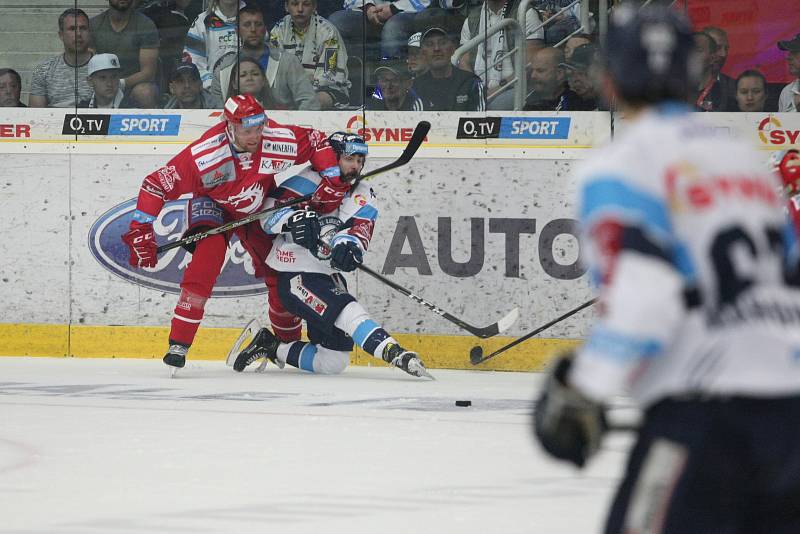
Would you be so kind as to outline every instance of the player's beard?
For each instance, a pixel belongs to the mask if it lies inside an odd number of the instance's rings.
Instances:
[[[343,182],[352,183],[353,183],[359,178],[360,174],[361,173],[357,171],[353,171],[347,174],[343,174],[340,178]]]

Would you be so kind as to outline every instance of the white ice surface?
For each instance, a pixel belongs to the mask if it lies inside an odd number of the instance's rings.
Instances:
[[[625,435],[612,436],[588,468],[582,471],[548,460],[533,442],[530,429],[530,402],[541,379],[537,374],[434,370],[437,382],[414,379],[395,369],[351,367],[341,376],[325,377],[269,367],[267,373],[235,373],[221,362],[190,362],[177,378],[169,379],[166,367],[158,360],[31,358],[0,358],[0,533],[242,533],[246,532],[380,534],[386,533],[579,534],[599,532],[630,441]],[[454,400],[472,400],[471,408],[455,407]]]

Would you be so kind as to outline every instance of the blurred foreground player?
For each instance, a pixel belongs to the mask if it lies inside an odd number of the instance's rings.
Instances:
[[[635,8],[628,5],[614,11],[607,38],[607,89],[615,96],[630,123],[614,143],[586,164],[580,173],[580,216],[590,270],[600,287],[601,315],[583,347],[555,361],[535,411],[535,433],[547,452],[581,467],[598,448],[606,425],[603,404],[625,390],[643,406],[643,421],[606,524],[605,533],[722,534],[786,534],[800,532],[800,298],[797,287],[797,233],[785,217],[776,177],[765,170],[759,155],[746,144],[719,136],[697,121],[682,102],[695,84],[691,29],[681,17],[664,7]]]
[[[187,193],[193,194],[187,205],[186,236],[217,227],[265,208],[265,200],[275,186],[274,175],[294,165],[308,162],[324,176],[319,182],[312,204],[323,213],[336,209],[348,186],[339,181],[339,171],[335,155],[322,132],[293,125],[281,125],[266,117],[263,107],[251,95],[237,95],[228,99],[224,107],[223,119],[168,162],[165,166],[150,174],[143,181],[129,231],[121,237],[130,249],[130,262],[132,266],[151,268],[157,264],[157,248],[153,225],[166,201],[174,200]],[[227,246],[233,232],[208,237],[187,248],[193,255],[181,281],[181,293],[172,318],[168,352],[162,360],[169,366],[179,369],[185,365],[186,355],[203,317],[205,305],[225,261]],[[265,233],[257,221],[234,230],[252,259],[256,278],[264,278],[269,286],[271,279],[263,265],[274,238]]]
[[[250,344],[238,355],[233,351],[228,361],[235,371],[243,371],[247,366],[260,359],[270,360],[282,368],[286,364],[314,373],[339,374],[349,365],[349,354],[355,343],[368,353],[414,376],[432,378],[417,354],[405,349],[378,324],[347,290],[346,280],[339,272],[351,272],[361,264],[370,242],[378,213],[374,191],[359,179],[369,149],[363,139],[355,134],[337,132],[327,139],[337,156],[341,180],[351,186],[336,211],[322,216],[311,210],[284,208],[263,221],[264,230],[275,237],[274,245],[267,258],[267,265],[277,272],[277,292],[270,292],[270,319],[279,337],[263,328],[256,332]],[[283,182],[267,202],[267,206],[315,191],[321,179],[318,173],[309,168]],[[301,318],[307,322],[310,343],[300,341]]]

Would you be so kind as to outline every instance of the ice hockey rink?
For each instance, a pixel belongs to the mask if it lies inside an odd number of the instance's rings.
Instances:
[[[237,533],[250,532],[311,533],[504,533],[579,534],[599,532],[631,438],[624,434],[608,435],[603,450],[583,472],[545,458],[533,441],[530,426],[531,403],[542,374],[433,369],[437,381],[419,380],[387,367],[351,367],[340,376],[320,376],[269,367],[267,372],[237,374],[218,361],[192,362],[173,380],[160,360],[0,357],[0,533]],[[471,407],[456,407],[455,400],[471,400]]]

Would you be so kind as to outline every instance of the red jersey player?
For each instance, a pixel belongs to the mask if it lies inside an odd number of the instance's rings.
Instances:
[[[796,230],[800,235],[800,151],[793,149],[781,152],[776,155],[775,166],[782,180],[786,197],[788,200],[788,212]]]
[[[187,206],[187,235],[213,228],[263,209],[264,200],[275,187],[274,175],[294,165],[309,162],[324,178],[310,204],[317,212],[326,213],[337,209],[348,186],[339,180],[339,169],[336,155],[329,145],[323,132],[296,126],[279,124],[267,118],[262,106],[250,94],[230,97],[225,105],[222,122],[211,128],[159,169],[145,177],[140,189],[137,205],[129,231],[121,237],[130,250],[130,264],[137,267],[154,267],[157,262],[157,247],[152,224],[166,202],[191,192],[192,196]],[[169,339],[169,349],[163,360],[173,371],[184,366],[187,353],[204,314],[204,307],[223,265],[230,233],[214,235],[198,241],[193,249],[193,256],[183,275],[180,297],[174,311]],[[268,286],[275,281],[263,264],[273,242],[257,221],[236,229],[236,234],[252,258],[256,277],[265,279]]]

